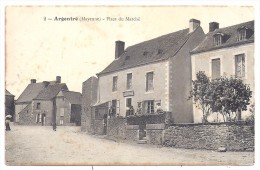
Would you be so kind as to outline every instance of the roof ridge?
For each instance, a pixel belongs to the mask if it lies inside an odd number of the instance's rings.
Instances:
[[[252,21],[249,21],[238,24],[228,26],[219,28],[211,32],[209,32],[205,35],[216,33],[219,31],[229,28],[236,27],[240,25],[247,24],[253,22],[254,22],[254,20],[250,20]]]

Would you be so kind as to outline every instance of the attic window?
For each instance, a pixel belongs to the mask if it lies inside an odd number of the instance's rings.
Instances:
[[[217,46],[221,45],[223,42],[223,40],[224,34],[220,33],[218,33],[214,35],[213,36],[214,45]]]
[[[163,50],[162,49],[158,49],[157,54],[162,54],[163,52]]]
[[[237,41],[242,41],[246,39],[247,37],[248,28],[244,26],[243,26],[237,29]]]

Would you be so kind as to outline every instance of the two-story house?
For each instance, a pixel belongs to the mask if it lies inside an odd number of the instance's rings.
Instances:
[[[255,99],[254,98],[255,85],[254,80],[254,21],[251,21],[223,28],[219,28],[219,23],[215,22],[209,23],[209,31],[206,35],[205,39],[194,49],[191,51],[192,65],[192,79],[195,80],[196,78],[196,73],[203,70],[210,79],[214,79],[223,76],[229,77],[230,76],[235,76],[242,79],[245,83],[250,85],[250,88],[253,92],[251,103],[254,103]],[[202,113],[194,105],[194,118],[195,122],[201,122]],[[210,121],[214,121],[216,119],[216,115],[208,118]],[[249,111],[242,113],[245,117]]]
[[[190,51],[196,47],[204,38],[205,35],[200,25],[200,21],[192,18],[189,22],[189,28],[181,30],[165,35],[125,48],[125,43],[121,41],[116,41],[115,52],[115,58],[111,64],[107,66],[104,70],[97,74],[98,78],[98,93],[96,106],[101,106],[101,108],[105,108],[102,114],[106,113],[110,116],[120,116],[124,117],[133,114],[155,114],[159,108],[164,111],[168,111],[172,112],[172,118],[175,123],[189,123],[193,122],[193,111],[192,102],[187,100],[191,87],[191,60]]]
[[[22,94],[20,98],[27,94],[34,94],[35,97],[31,95],[31,99],[28,103],[19,113],[19,124],[30,125],[52,125],[55,121],[57,125],[80,125],[81,119],[81,93],[69,91],[67,86],[65,83],[61,83],[61,77],[57,76],[55,81],[44,81],[40,83],[34,87],[35,81],[29,85],[27,87]],[[43,88],[41,89],[38,88],[43,86]]]

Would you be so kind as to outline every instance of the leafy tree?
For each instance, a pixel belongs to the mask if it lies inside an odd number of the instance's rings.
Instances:
[[[213,112],[218,112],[223,115],[223,120],[226,121],[232,121],[241,120],[241,111],[243,111],[247,110],[247,106],[251,103],[249,103],[252,96],[252,91],[250,91],[250,89],[249,85],[244,84],[242,80],[235,77],[228,78],[224,77],[218,79],[212,80],[211,84],[212,94],[212,104],[211,104]]]
[[[248,84],[244,84],[242,80],[236,77],[231,77],[229,78],[223,77],[210,81],[208,77],[206,76],[204,72],[201,71],[196,74],[196,80],[192,81],[192,90],[190,93],[189,99],[193,99],[194,102],[197,108],[201,109],[203,114],[202,121],[204,123],[208,122],[207,118],[211,113],[216,112],[222,115],[224,121],[232,121],[241,120],[241,111],[245,111],[250,103],[250,99],[252,96],[252,92]]]
[[[205,74],[204,72],[200,71],[196,74],[196,80],[192,81],[192,91],[190,91],[190,95],[188,99],[193,99],[193,101],[197,108],[201,109],[203,114],[202,121],[204,123],[208,122],[207,118],[209,115],[211,111],[211,107],[210,92],[211,91],[210,88],[209,79]]]

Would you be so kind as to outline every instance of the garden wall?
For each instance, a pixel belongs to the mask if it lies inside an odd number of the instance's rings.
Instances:
[[[205,125],[199,124],[185,124],[173,125],[166,129],[164,133],[163,140],[164,145],[178,148],[199,149],[206,149],[215,150],[222,146],[226,147],[230,151],[244,151],[242,150],[253,151],[254,149],[254,125],[250,124],[242,123],[218,123],[214,124],[209,124]]]

